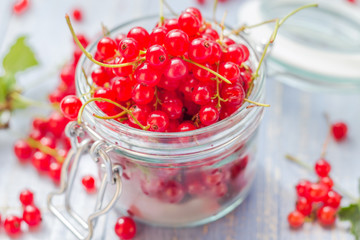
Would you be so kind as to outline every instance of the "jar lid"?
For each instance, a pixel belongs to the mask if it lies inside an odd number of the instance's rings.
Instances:
[[[297,13],[287,20],[285,24],[281,26],[277,38],[269,56],[270,64],[269,71],[275,78],[297,87],[309,89],[336,90],[360,91],[360,9],[346,2],[320,1],[318,8],[312,8],[306,9]],[[262,1],[250,1],[246,3],[240,8],[239,15],[240,24],[252,25],[274,18],[281,18],[300,6],[304,5],[307,1],[302,0],[300,1],[278,0],[272,1],[264,0]],[[254,28],[246,32],[252,40],[262,45],[267,42],[274,28],[274,24],[267,24],[260,27]]]

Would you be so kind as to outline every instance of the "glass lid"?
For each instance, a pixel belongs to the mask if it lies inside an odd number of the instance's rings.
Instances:
[[[312,90],[360,91],[360,8],[344,1],[319,1],[319,7],[306,9],[289,18],[285,24],[281,26],[277,38],[269,56],[269,74],[277,79],[300,88]],[[300,6],[313,2],[301,0],[262,0],[246,2],[239,10],[239,18],[240,24],[252,25],[277,17],[281,18]],[[274,28],[272,23],[247,31],[251,39],[261,46],[268,40]]]

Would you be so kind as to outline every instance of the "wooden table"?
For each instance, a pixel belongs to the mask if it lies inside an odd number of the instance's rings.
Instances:
[[[333,120],[344,120],[350,125],[349,139],[342,144],[331,142],[329,146],[328,159],[333,166],[333,177],[349,191],[357,196],[357,180],[360,175],[359,169],[360,143],[360,113],[359,108],[360,94],[327,94],[303,92],[284,85],[270,77],[267,82],[267,102],[273,106],[267,110],[261,128],[259,150],[259,164],[256,180],[249,196],[244,203],[233,212],[216,222],[199,227],[184,229],[165,229],[140,225],[136,239],[148,240],[163,239],[196,239],[217,240],[221,239],[262,240],[307,240],[354,239],[347,231],[348,225],[340,222],[335,229],[325,229],[316,224],[307,223],[300,231],[290,230],[287,223],[287,215],[294,207],[296,197],[294,187],[301,178],[315,179],[314,175],[288,162],[283,156],[287,153],[294,154],[310,164],[314,163],[320,155],[322,145],[328,129],[322,113],[327,112]],[[20,84],[25,88],[26,94],[40,100],[46,100],[46,93],[53,89],[58,78],[59,67],[69,58],[72,51],[72,42],[64,20],[64,14],[79,5],[84,11],[86,21],[75,25],[78,32],[83,32],[93,37],[100,32],[100,21],[110,28],[126,20],[158,12],[158,2],[142,0],[124,1],[68,0],[56,1],[32,0],[30,10],[22,16],[11,16],[11,0],[1,0],[0,5],[0,57],[5,54],[9,46],[19,34],[29,35],[29,42],[36,52],[42,65],[19,77]],[[26,233],[18,239],[30,240],[35,239],[48,239],[53,240],[74,239],[73,235],[56,219],[46,209],[46,194],[55,188],[46,177],[38,175],[31,166],[19,166],[12,152],[12,145],[15,140],[21,137],[28,131],[31,117],[44,111],[29,109],[24,112],[15,114],[10,130],[0,132],[0,210],[4,216],[9,213],[20,213],[18,198],[19,191],[27,187],[36,191],[36,203],[43,208],[44,220],[40,230],[30,233]],[[95,239],[116,239],[113,229],[117,213],[113,210],[108,216],[102,217],[96,229]],[[219,6],[219,17],[224,10],[228,9],[227,23],[237,27],[237,11],[243,1],[231,0]],[[195,0],[169,1],[176,11],[190,5],[196,5]],[[206,15],[211,16],[212,4],[207,4],[202,8]],[[79,191],[78,203],[90,198]],[[9,238],[0,229],[0,240]],[[82,204],[82,210],[86,212],[86,207]]]

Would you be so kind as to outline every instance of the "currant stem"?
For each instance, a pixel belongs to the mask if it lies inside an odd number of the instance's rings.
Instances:
[[[311,166],[297,158],[291,155],[287,154],[286,153],[285,158],[286,158],[291,161],[297,164],[310,172],[313,172],[314,170]],[[334,181],[334,187],[337,191],[341,193],[341,195],[345,196],[351,200],[355,202],[358,202],[359,200],[346,190],[336,183]]]
[[[237,35],[241,32],[247,29],[250,29],[258,27],[264,25],[271,23],[277,22],[276,21],[276,19],[272,19],[270,20],[264,21],[256,24],[247,26],[248,25],[243,25],[239,28],[235,30],[232,30],[230,34],[234,34]]]
[[[323,146],[321,154],[321,158],[325,158],[329,142],[330,142],[331,136],[331,129],[329,117],[327,113],[324,113],[324,115],[328,128],[328,132],[325,140]]]
[[[268,104],[259,103],[248,99],[246,98],[245,97],[244,101],[251,103],[258,106],[265,107],[270,107],[270,105]]]
[[[160,14],[160,25],[159,25],[160,27],[163,26],[164,22],[164,14],[163,12],[164,0],[160,0],[160,12],[159,10]]]
[[[206,67],[193,61],[189,59],[183,58],[184,61],[191,63],[196,66],[208,71],[209,72],[220,78],[220,79],[229,84],[233,84],[231,82],[224,77],[222,76],[218,73],[214,71],[213,70]]]
[[[268,42],[265,47],[257,68],[256,71],[253,76],[253,79],[256,79],[259,75],[259,71],[267,52],[269,45],[273,43],[274,42],[277,35],[278,30],[281,25],[284,24],[287,19],[296,13],[304,9],[314,7],[318,7],[318,4],[308,4],[296,9],[290,13],[280,20],[278,19],[275,20],[276,22],[275,28]]]
[[[82,45],[78,39],[72,25],[69,17],[67,13],[65,17],[65,18],[70,31],[75,42],[80,49],[89,60],[96,64],[104,67],[113,68],[119,68],[124,67],[131,66],[137,63],[138,62],[145,60],[145,58],[140,58],[132,62],[125,63],[119,64],[108,64],[100,62],[93,58],[92,54],[87,51]]]
[[[133,114],[131,111],[119,104],[111,100],[103,98],[92,98],[85,102],[80,109],[78,114],[78,118],[77,120],[80,125],[81,123],[81,118],[85,108],[89,103],[96,101],[104,101],[112,104],[120,108],[128,114],[129,114],[132,119],[134,120],[137,125],[144,130],[146,130],[150,127],[148,126],[143,126],[137,119]]]
[[[124,111],[120,113],[112,116],[101,116],[94,114],[93,116],[100,119],[103,119],[107,120],[112,119],[116,119],[121,117],[126,114],[127,114],[127,111]]]
[[[226,17],[227,15],[227,11],[225,11],[220,25],[221,29],[219,41],[220,39],[220,42],[223,42],[224,37],[224,33],[225,25],[224,27]]]
[[[171,13],[172,15],[177,16],[179,15],[170,7],[170,5],[164,0],[163,1],[163,3]]]
[[[43,145],[38,141],[32,138],[28,138],[27,141],[27,142],[32,148],[36,148],[40,150],[40,151],[53,157],[58,161],[56,162],[63,163],[65,159],[61,156],[60,156],[56,150],[49,147]]]
[[[218,2],[218,0],[216,0],[214,1],[213,12],[213,22],[216,24],[218,24],[216,18],[216,13]]]

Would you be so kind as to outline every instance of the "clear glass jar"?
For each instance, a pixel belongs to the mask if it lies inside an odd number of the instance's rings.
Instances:
[[[90,103],[85,109],[83,116],[83,125],[91,139],[105,141],[113,149],[107,153],[112,164],[121,166],[122,192],[115,205],[124,212],[131,215],[137,220],[148,224],[174,227],[199,225],[215,220],[227,214],[242,202],[246,196],[254,179],[257,165],[256,154],[257,131],[262,118],[264,109],[260,107],[256,107],[247,109],[247,102],[235,113],[230,117],[213,125],[193,131],[170,133],[158,133],[145,131],[132,128],[113,120],[105,120],[94,118],[92,114],[104,115],[94,103]],[[77,68],[76,79],[77,94],[83,102],[88,100],[89,87],[86,83],[82,67],[89,77],[94,64],[83,56]],[[111,31],[112,35],[119,33],[126,33],[131,27],[142,26],[151,30],[158,17],[148,17],[135,20],[124,24]],[[254,88],[249,98],[254,101],[264,102],[264,68],[260,72],[260,76],[254,83]],[[233,40],[246,44],[250,51],[250,67],[255,69],[259,58],[252,45],[245,38],[237,37]],[[93,53],[96,48],[96,44],[92,44],[87,51]],[[107,193],[113,195],[113,191]]]

